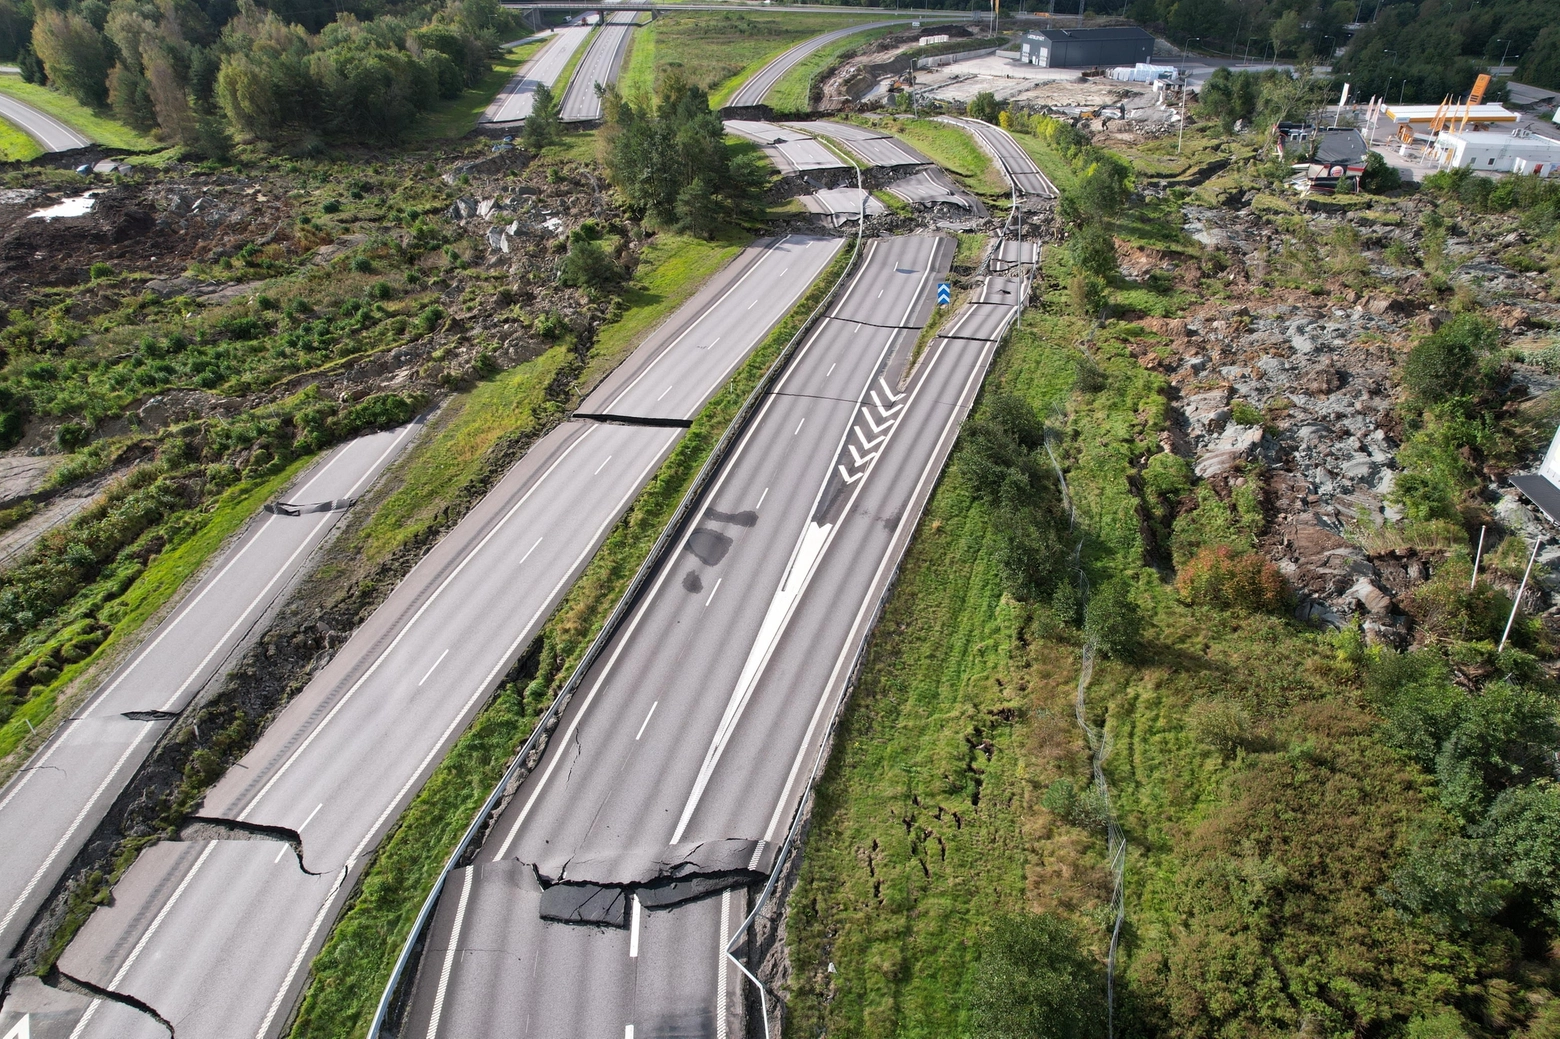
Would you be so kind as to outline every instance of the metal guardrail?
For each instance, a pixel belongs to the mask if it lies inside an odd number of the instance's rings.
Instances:
[[[417,948],[426,933],[449,877],[483,831],[508,786],[539,761],[546,737],[555,730],[559,716],[637,602],[670,549],[674,546],[737,439],[746,431],[759,407],[789,363],[799,344],[808,336],[854,272],[860,256],[864,221],[860,221],[851,257],[836,282],[788,342],[730,422],[622,597],[566,683],[549,705],[448,858],[422,906],[394,966],[367,1033],[367,1039],[381,1039]]]

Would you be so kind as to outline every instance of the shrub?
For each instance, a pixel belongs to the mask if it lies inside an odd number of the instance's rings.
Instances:
[[[1401,177],[1397,169],[1389,165],[1378,151],[1370,151],[1366,157],[1364,170],[1360,178],[1360,189],[1365,192],[1376,194],[1382,194],[1401,188]]]
[[[1404,600],[1404,608],[1425,632],[1435,638],[1452,641],[1481,641],[1498,639],[1509,615],[1511,600],[1499,590],[1482,582],[1469,589],[1466,569],[1448,565],[1412,591]]]
[[[1129,659],[1135,652],[1141,640],[1142,617],[1124,581],[1108,581],[1090,594],[1086,607],[1084,629],[1086,636],[1094,642],[1099,652],[1112,659]]]
[[[1247,401],[1237,400],[1231,404],[1231,421],[1238,425],[1247,426],[1258,426],[1263,424],[1263,413]]]
[[[89,278],[94,281],[113,277],[116,273],[113,267],[108,263],[99,261],[92,263],[89,269]]]
[[[582,288],[590,291],[610,289],[621,282],[623,275],[621,268],[610,258],[600,245],[586,237],[576,235],[571,238],[569,250],[560,270],[559,281],[566,286]]]
[[[366,256],[359,255],[353,258],[350,265],[352,271],[358,273],[370,273],[375,269],[372,260]]]
[[[58,447],[63,451],[74,452],[86,446],[90,439],[90,432],[80,424],[72,423],[65,423],[59,427],[56,433],[55,440]]]
[[[1225,544],[1202,548],[1181,568],[1176,580],[1178,594],[1187,604],[1258,613],[1280,614],[1288,611],[1292,601],[1291,593],[1282,575],[1273,563],[1251,552],[1236,552]]]
[[[1412,348],[1403,364],[1402,383],[1409,395],[1422,404],[1429,406],[1460,398],[1471,399],[1483,395],[1490,388],[1491,374],[1481,366],[1481,357],[1498,344],[1499,336],[1497,327],[1489,320],[1470,314],[1460,314]]]
[[[1104,973],[1099,963],[1086,951],[1087,943],[1067,921],[1050,914],[1018,914],[1000,918],[983,942],[972,1001],[973,1033],[979,1039],[1031,1039],[1040,1035],[1052,1039],[1082,1039],[1104,1033],[1106,1012]]]

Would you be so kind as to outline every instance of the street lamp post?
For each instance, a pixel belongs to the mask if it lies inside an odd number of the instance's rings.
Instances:
[[[1242,64],[1244,65],[1249,63],[1249,55],[1250,43],[1253,42],[1256,37],[1248,37],[1243,56]]]
[[[1509,52],[1510,40],[1504,40],[1505,46],[1503,53],[1501,63],[1500,63],[1503,68],[1506,64],[1506,58]]]

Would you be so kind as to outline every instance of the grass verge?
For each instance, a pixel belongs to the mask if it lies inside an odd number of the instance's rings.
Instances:
[[[976,193],[987,198],[1010,197],[1011,190],[993,161],[975,142],[967,132],[954,125],[929,119],[905,119],[888,121],[881,125],[918,149]]]
[[[0,75],[0,90],[39,109],[66,123],[95,142],[112,147],[136,151],[157,151],[163,147],[158,142],[127,127],[113,119],[96,113],[68,96],[39,85],[28,83],[16,76]]]
[[[313,456],[299,459],[277,474],[259,482],[232,488],[215,502],[205,523],[182,544],[157,556],[117,603],[105,608],[98,618],[112,622],[112,631],[92,654],[62,670],[43,693],[30,697],[0,730],[0,783],[22,764],[23,755],[11,755],[27,740],[29,752],[52,732],[55,708],[74,682],[90,669],[119,651],[122,643],[137,636],[143,625],[189,581],[230,536],[237,532],[263,504],[313,461]],[[73,633],[68,627],[57,639],[69,641]]]
[[[547,41],[537,41],[508,51],[492,65],[481,83],[451,100],[439,102],[422,115],[412,137],[421,140],[437,140],[463,137],[473,129],[484,112],[507,82],[536,54]]]
[[[828,291],[848,261],[848,251],[838,256],[786,319],[751,356],[729,383],[701,412],[674,451],[611,534],[526,654],[537,662],[535,674],[504,685],[450,752],[377,852],[355,896],[312,966],[312,977],[292,1033],[293,1039],[341,1039],[364,1034],[400,949],[432,884],[462,833],[549,702],[562,687],[628,585],[718,439],[791,336]]]
[[[10,122],[0,118],[0,161],[27,161],[43,154],[43,149],[32,137]]]
[[[824,46],[800,62],[776,83],[765,97],[765,103],[778,114],[807,112],[811,109],[810,92],[815,77],[837,64],[846,52],[856,49],[892,31],[892,27],[882,27],[849,36]]]

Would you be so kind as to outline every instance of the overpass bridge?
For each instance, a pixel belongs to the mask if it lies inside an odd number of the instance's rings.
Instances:
[[[696,11],[750,11],[770,13],[799,13],[901,18],[907,21],[959,21],[985,17],[983,12],[955,11],[918,11],[908,7],[867,7],[824,4],[795,4],[767,3],[762,0],[709,0],[705,2],[592,2],[584,0],[509,0],[500,5],[513,10],[547,12],[588,12],[595,11],[669,13]]]

